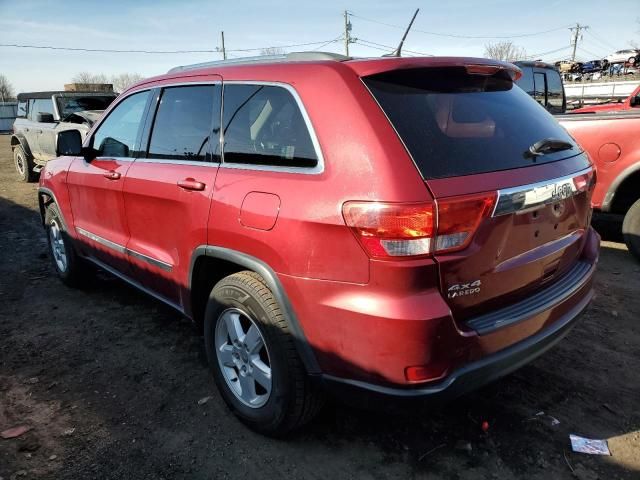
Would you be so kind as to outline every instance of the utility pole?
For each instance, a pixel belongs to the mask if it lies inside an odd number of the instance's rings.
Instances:
[[[352,41],[350,35],[351,30],[352,26],[349,20],[349,14],[347,10],[345,10],[344,13],[344,24],[345,50],[345,54],[348,58],[349,56],[349,44],[353,42]]]
[[[578,23],[577,22],[575,27],[571,27],[569,31],[574,32],[571,43],[572,47],[573,47],[572,52],[571,61],[573,62],[575,61],[576,51],[578,41],[581,36],[580,34],[581,30],[585,30],[589,28],[588,26],[582,26]]]
[[[223,56],[223,59],[226,60],[227,58],[225,46],[224,31],[221,31],[221,48]]]

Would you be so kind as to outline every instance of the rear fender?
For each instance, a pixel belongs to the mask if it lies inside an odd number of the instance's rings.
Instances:
[[[613,204],[614,198],[616,193],[618,189],[629,177],[635,173],[640,171],[640,161],[634,163],[621,172],[610,185],[606,193],[601,206],[601,211],[605,212],[609,212]]]

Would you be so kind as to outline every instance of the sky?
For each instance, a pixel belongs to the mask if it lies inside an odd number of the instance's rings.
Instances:
[[[628,48],[631,41],[640,43],[640,4],[638,0],[483,0],[415,1],[317,0],[313,1],[255,0],[218,1],[214,0],[138,0],[84,1],[0,0],[0,44],[11,44],[98,49],[171,51],[180,50],[215,50],[220,47],[220,31],[224,29],[226,46],[230,58],[255,55],[264,47],[285,47],[285,51],[318,50],[344,53],[343,31],[345,9],[351,12],[352,34],[358,42],[349,46],[351,56],[380,56],[396,46],[415,9],[421,10],[405,43],[405,51],[436,55],[483,56],[485,44],[505,40],[498,38],[462,38],[466,36],[485,37],[506,37],[533,57],[553,62],[571,55],[569,26],[579,23],[590,26],[578,44],[577,59],[584,60],[602,58],[615,50]],[[61,89],[79,72],[103,73],[109,76],[127,72],[150,76],[164,73],[174,66],[220,59],[221,53],[163,54],[78,52],[0,46],[0,73],[7,77],[16,92]],[[318,42],[308,46],[286,47],[291,45]]]

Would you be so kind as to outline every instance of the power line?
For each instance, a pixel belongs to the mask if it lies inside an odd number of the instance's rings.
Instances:
[[[600,55],[594,53],[588,50],[583,47],[577,47],[579,50],[583,52],[593,56],[594,57],[600,57]]]
[[[614,50],[614,51],[619,49],[607,41],[603,39],[598,35],[597,36],[593,30],[594,29],[589,29],[588,31],[587,29],[587,33],[595,39],[599,41],[602,45],[605,45],[607,49],[610,48]]]
[[[56,50],[69,51],[89,52],[110,53],[132,53],[155,54],[174,54],[197,53],[219,53],[220,49],[190,50],[168,50],[164,51],[156,50],[130,50],[108,49],[96,49],[69,47],[47,46],[40,45],[20,44],[0,44],[0,47],[21,48]],[[331,43],[336,40],[323,41],[283,45],[278,45],[270,47],[262,47],[239,49],[226,49],[226,52],[246,52],[259,51],[268,48],[290,48],[315,45]]]
[[[506,39],[527,37],[545,34],[565,29],[571,26],[569,25],[565,25],[560,27],[543,31],[522,34],[510,35],[472,35],[450,34],[416,29],[412,29],[412,31],[430,35],[454,38],[479,39]],[[379,21],[368,18],[349,12],[351,16],[358,18],[365,21],[382,25],[393,28],[405,29],[406,27]]]
[[[328,41],[317,47],[312,50],[316,51],[332,43],[335,43],[342,40],[343,39],[343,35],[342,34],[332,40]]]
[[[530,55],[526,55],[528,56],[525,58],[531,59],[536,58],[555,53],[571,48],[570,46],[565,46],[560,48],[548,51]]]
[[[387,45],[381,44],[363,39],[359,38],[355,40],[357,41],[364,42],[364,43],[373,45],[379,47],[383,47],[388,50],[394,51],[397,48]],[[409,50],[407,49],[403,49],[403,51],[420,55],[429,56],[434,56],[432,55],[427,53]],[[367,45],[362,45],[365,46],[369,46]]]
[[[81,48],[67,47],[46,46],[38,45],[15,44],[0,44],[0,47],[28,48],[37,49],[59,50],[72,51],[90,52],[113,53],[133,53],[156,54],[167,54],[190,53],[216,53],[218,50],[185,50],[163,51],[137,50],[98,49]]]

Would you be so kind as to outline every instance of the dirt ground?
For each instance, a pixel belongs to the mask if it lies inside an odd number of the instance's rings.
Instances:
[[[202,340],[194,326],[174,311],[105,274],[81,290],[70,290],[53,277],[37,210],[36,186],[15,181],[8,136],[0,136],[0,431],[24,424],[32,429],[16,439],[0,439],[0,480],[31,478],[82,479],[264,478],[541,479],[640,479],[640,266],[620,243],[604,242],[596,281],[597,297],[581,322],[556,348],[518,372],[444,407],[400,416],[367,412],[333,403],[326,407],[318,419],[288,440],[272,440],[252,433],[229,414],[207,371]],[[593,456],[571,452],[569,433],[608,441],[613,456]],[[487,434],[480,429],[483,421],[490,423]]]

